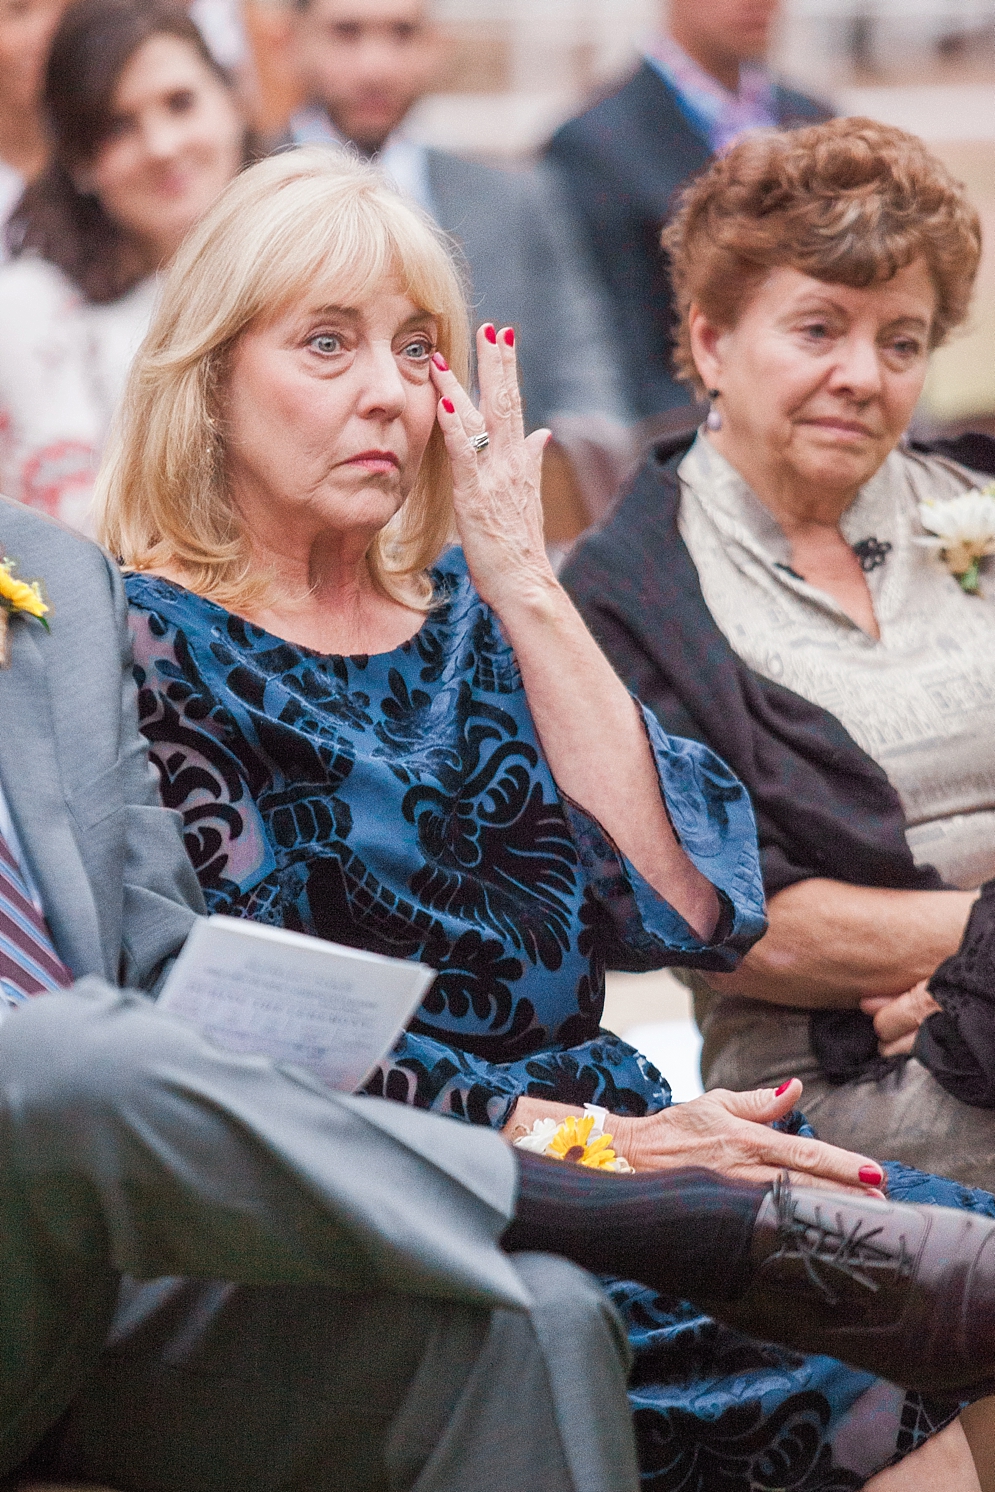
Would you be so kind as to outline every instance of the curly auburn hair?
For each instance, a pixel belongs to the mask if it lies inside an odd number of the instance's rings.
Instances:
[[[790,267],[825,282],[861,287],[882,283],[916,259],[926,259],[938,299],[929,343],[935,348],[966,316],[981,251],[981,224],[962,187],[916,135],[863,118],[840,118],[796,130],[753,132],[719,158],[683,191],[674,217],[662,234],[662,244],[669,257],[679,320],[674,358],[679,378],[703,388],[690,351],[688,309],[695,302],[715,326],[733,327],[749,298],[773,268]]]

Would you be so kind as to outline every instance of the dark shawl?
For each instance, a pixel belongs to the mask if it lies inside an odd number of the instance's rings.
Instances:
[[[981,889],[981,895],[973,906],[959,950],[936,969],[927,987],[943,1009],[925,1020],[919,1029],[913,1054],[930,1069],[942,1086],[963,1102],[983,1108],[995,1108],[995,881],[988,881]]]
[[[917,867],[906,842],[903,808],[884,772],[857,744],[834,716],[784,687],[757,674],[737,656],[714,621],[703,598],[696,569],[677,529],[680,493],[676,470],[695,437],[689,434],[655,446],[604,525],[584,537],[572,552],[560,578],[622,680],[654,711],[667,731],[706,743],[720,755],[749,789],[756,811],[764,885],[768,896],[800,880],[822,877],[857,885],[906,890],[941,889],[944,883],[932,866]],[[877,1076],[891,1064],[879,1058],[872,1020],[859,1011],[813,1011],[811,1022],[812,1047],[826,1076],[836,1082]],[[981,435],[928,447],[975,469],[995,472],[995,442]]]

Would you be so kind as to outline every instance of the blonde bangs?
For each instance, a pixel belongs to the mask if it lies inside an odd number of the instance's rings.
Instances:
[[[97,481],[95,508],[99,538],[129,569],[181,571],[190,588],[231,609],[259,604],[270,582],[253,568],[249,547],[227,493],[221,406],[231,348],[248,325],[280,315],[287,306],[328,286],[329,305],[356,306],[370,300],[390,277],[438,324],[438,348],[460,380],[467,383],[470,345],[466,298],[448,243],[426,214],[394,193],[375,169],[339,151],[312,146],[270,158],[244,171],[185,240],[164,280],[158,311],[131,368],[121,409]],[[453,533],[451,476],[440,429],[435,428],[411,494],[371,547],[369,562],[374,581],[388,596],[425,609],[432,600],[427,572]]]

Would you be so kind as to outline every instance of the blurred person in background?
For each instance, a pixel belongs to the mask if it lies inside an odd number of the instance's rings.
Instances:
[[[6,228],[11,261],[0,268],[0,491],[84,529],[94,473],[132,355],[144,335],[155,299],[158,270],[170,260],[183,237],[245,161],[247,128],[230,80],[216,62],[184,9],[166,0],[83,0],[66,10],[55,33],[44,79],[44,102],[52,149],[49,162],[24,193]]]
[[[618,344],[623,349],[627,399],[637,418],[672,427],[693,416],[693,398],[687,385],[676,378],[671,359],[675,325],[674,303],[660,235],[679,187],[746,130],[768,126],[795,127],[831,117],[823,104],[778,84],[766,61],[779,11],[778,0],[664,0],[659,33],[652,40],[636,73],[617,91],[562,127],[548,146],[547,160],[555,167],[577,220],[585,226],[591,253],[609,297]]]
[[[27,184],[41,172],[48,158],[48,145],[42,98],[45,65],[52,36],[65,5],[65,0],[0,0],[0,262],[7,256],[2,229]],[[217,62],[238,76],[244,87],[253,87],[251,53],[242,18],[240,0],[192,0],[188,8]]]
[[[498,325],[514,325],[521,334],[521,374],[528,429],[546,426],[569,444],[581,415],[590,434],[592,417],[599,417],[603,442],[628,449],[620,431],[629,416],[621,391],[616,359],[607,342],[606,308],[591,267],[582,259],[575,228],[564,210],[550,172],[499,169],[418,144],[405,135],[403,125],[412,108],[437,85],[445,45],[428,0],[298,0],[292,44],[308,105],[291,119],[290,134],[293,144],[324,143],[352,144],[364,157],[375,158],[399,189],[418,202],[459,245],[465,258],[475,316]]]
[[[63,0],[0,0],[0,261],[5,257],[2,229],[28,182],[40,173],[47,159],[47,145],[41,98],[44,68],[51,37],[63,7]]]

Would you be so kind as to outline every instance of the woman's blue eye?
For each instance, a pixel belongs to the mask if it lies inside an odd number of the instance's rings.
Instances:
[[[311,346],[317,351],[322,354],[328,355],[336,353],[341,349],[341,339],[335,334],[320,334],[311,338]]]
[[[428,359],[432,354],[432,347],[425,341],[420,340],[409,343],[404,349],[404,355],[424,360]]]

